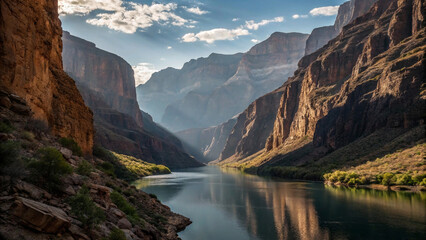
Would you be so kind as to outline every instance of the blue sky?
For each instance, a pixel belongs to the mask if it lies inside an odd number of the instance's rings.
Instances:
[[[63,29],[74,35],[93,42],[100,48],[119,55],[135,67],[136,78],[138,83],[145,81],[153,71],[169,67],[181,68],[183,64],[193,58],[206,57],[212,52],[228,54],[248,51],[256,42],[265,40],[273,31],[310,33],[314,27],[333,25],[337,7],[346,0],[189,0],[164,1],[132,0],[59,0]]]

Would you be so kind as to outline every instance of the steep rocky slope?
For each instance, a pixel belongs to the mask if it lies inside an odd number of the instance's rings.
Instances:
[[[425,101],[424,71],[425,61],[425,1],[415,0],[386,1],[378,0],[367,13],[344,27],[342,33],[317,52],[303,58],[299,63],[299,67],[294,76],[275,92],[282,92],[277,110],[265,115],[251,116],[257,122],[262,122],[265,117],[276,116],[272,132],[265,144],[265,148],[257,153],[246,158],[243,153],[260,144],[253,137],[251,146],[235,152],[233,156],[224,155],[221,164],[232,164],[236,166],[264,166],[270,164],[296,166],[307,166],[327,154],[383,128],[399,129],[403,132],[424,123]],[[249,125],[245,122],[252,132],[261,129],[262,125],[256,124]]]
[[[171,104],[166,109],[161,123],[173,130],[179,130],[196,127],[206,127],[221,124],[244,110],[247,105],[258,97],[274,89],[282,84],[282,80],[291,75],[296,68],[297,62],[303,55],[306,40],[309,35],[297,33],[277,33],[273,34],[266,40],[256,45],[246,53],[242,57],[235,74],[220,86],[208,92],[198,92],[194,91],[189,93],[181,100]]]
[[[151,114],[156,122],[160,122],[164,114],[166,107],[176,101],[182,99],[186,95],[190,93],[203,93],[210,92],[217,87],[221,85],[235,73],[242,56],[242,54],[228,55],[216,54],[214,53],[206,58],[201,58],[187,62],[181,69],[168,68],[153,74],[148,82],[137,87],[138,100],[143,110]]]
[[[1,154],[0,163],[0,238],[9,240],[88,239],[113,239],[114,233],[123,235],[128,239],[178,239],[177,232],[182,230],[191,223],[189,219],[174,213],[166,206],[162,204],[153,196],[138,190],[133,186],[119,178],[130,179],[134,172],[125,165],[121,166],[118,162],[114,165],[110,165],[111,158],[97,150],[92,156],[80,157],[75,148],[68,149],[58,144],[58,139],[50,134],[48,128],[43,128],[32,119],[28,113],[24,113],[19,110],[27,107],[26,101],[4,91],[0,95],[3,100],[7,98],[17,107],[11,108],[0,103],[0,150]]]
[[[65,33],[64,38],[64,49],[63,54],[65,70],[75,79],[86,103],[93,111],[96,131],[95,142],[106,148],[120,153],[134,156],[149,162],[166,165],[171,168],[193,167],[202,165],[183,151],[181,142],[174,136],[161,127],[154,123],[149,115],[140,111],[136,96],[133,71],[130,65],[123,59],[115,55],[99,49],[92,43]]]
[[[61,33],[62,35],[61,23],[58,17],[57,1],[31,1],[27,0],[15,1],[6,0],[0,2],[0,87],[25,99],[35,118],[43,121],[48,124],[54,134],[64,137],[71,137],[77,141],[85,153],[90,154],[93,144],[93,119],[91,111],[87,108],[72,79],[63,71],[61,54],[62,50]]]
[[[334,25],[317,28],[313,30],[306,42],[305,55],[309,55],[322,47],[327,44],[330,40],[334,38],[342,31],[343,27],[358,17],[366,13],[377,0],[350,0],[350,1],[343,3],[339,8]]]

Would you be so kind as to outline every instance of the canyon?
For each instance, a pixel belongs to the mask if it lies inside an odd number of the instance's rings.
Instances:
[[[270,109],[269,114],[254,111],[251,115],[255,124],[249,124],[243,119],[245,129],[238,128],[242,123],[236,123],[219,160],[219,164],[250,167],[283,166],[304,166],[307,170],[309,165],[325,167],[328,154],[338,150],[385,127],[389,133],[395,129],[401,129],[405,133],[414,127],[423,125],[423,114],[425,110],[424,81],[424,5],[421,1],[377,1],[367,13],[345,26],[339,35],[318,51],[304,57],[299,61],[299,68],[292,77],[277,90],[257,100],[254,105],[258,104],[274,94],[279,94],[278,109]],[[273,127],[267,140],[254,136],[250,136],[250,132],[255,132],[263,128],[262,122],[273,117]],[[245,137],[232,141],[232,136],[236,131]],[[239,140],[238,147],[227,152],[228,146],[235,146],[234,142]],[[305,178],[320,178],[321,174],[312,177],[305,174]],[[255,155],[250,151],[254,148],[260,149]],[[421,134],[414,141],[422,140]],[[263,148],[257,147],[265,143]],[[252,144],[244,145],[247,141]]]
[[[77,85],[86,103],[94,113],[95,143],[105,148],[124,154],[131,155],[149,162],[166,165],[171,168],[194,167],[203,165],[184,152],[181,142],[176,137],[160,126],[154,123],[150,115],[141,111],[137,102],[133,69],[125,60],[118,56],[97,48],[95,44],[74,36],[64,31],[63,40],[63,46],[64,70],[76,80]]]
[[[175,133],[178,137],[188,144],[187,150],[204,161],[221,160],[237,155],[241,158],[249,156],[263,149],[269,136],[272,132],[277,109],[279,105],[279,100],[283,93],[283,89],[272,90],[276,88],[269,88],[273,92],[263,91],[265,95],[255,100],[243,111],[234,117],[237,121],[233,122],[234,128],[227,122],[213,127],[197,129],[190,129]],[[352,0],[340,5],[339,9],[335,22],[333,26],[327,26],[314,29],[307,38],[302,50],[306,56],[321,48],[340,33],[344,26],[357,17],[367,12],[376,0]],[[280,75],[276,75],[275,83],[280,85],[287,80],[296,69],[296,64],[290,74]],[[210,132],[214,129],[222,129],[226,126],[227,131],[220,131],[220,135],[214,137],[205,133]],[[254,47],[254,49],[261,45],[274,49],[272,40],[266,41]],[[299,55],[292,61],[297,61],[301,59],[303,55]],[[213,152],[206,152],[206,149],[218,149]],[[193,135],[199,135],[200,137],[194,139]],[[267,58],[272,57],[268,55],[261,55]],[[271,67],[276,63],[270,62]],[[277,43],[279,46],[283,43]],[[273,76],[268,76],[269,79]],[[251,129],[257,129],[252,131]]]

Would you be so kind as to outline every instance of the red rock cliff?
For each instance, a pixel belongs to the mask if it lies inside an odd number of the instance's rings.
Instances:
[[[58,17],[58,7],[57,0],[52,1],[44,0],[1,0],[0,5],[0,87],[5,90],[16,94],[24,98],[32,110],[34,118],[45,121],[51,128],[54,134],[61,136],[74,138],[86,153],[90,153],[93,145],[93,119],[91,111],[85,105],[83,100],[72,79],[63,71],[61,54],[62,50],[62,34],[61,23]]]

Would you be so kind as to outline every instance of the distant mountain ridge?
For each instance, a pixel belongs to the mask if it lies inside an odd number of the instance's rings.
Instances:
[[[258,44],[245,54],[228,55],[213,54],[206,58],[202,58],[186,63],[181,70],[177,70],[169,68],[154,74],[147,83],[138,87],[139,102],[142,108],[150,112],[149,108],[163,104],[165,100],[169,101],[161,118],[162,125],[174,131],[182,130],[195,127],[206,127],[219,124],[239,113],[252,101],[258,97],[282,84],[282,80],[291,75],[297,66],[297,61],[303,56],[305,43],[308,35],[297,33],[273,33],[269,39]],[[168,90],[177,83],[181,84],[172,90]],[[200,86],[193,86],[196,81]],[[172,91],[179,92],[179,95]],[[164,96],[168,92],[168,97]]]

